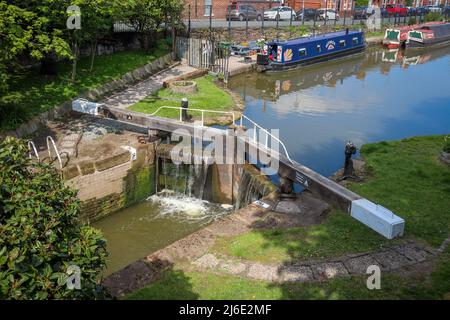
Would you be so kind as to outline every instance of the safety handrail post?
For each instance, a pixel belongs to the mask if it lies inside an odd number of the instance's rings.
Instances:
[[[28,147],[30,151],[29,152],[29,158],[32,159],[32,151],[34,151],[34,153],[38,161],[39,162],[40,162],[40,158],[35,145],[33,141],[29,140],[28,143]]]
[[[60,165],[60,169],[62,170],[63,168],[62,161],[55,143],[52,137],[51,136],[47,136],[47,140],[46,138],[47,144],[48,152],[50,159],[51,157],[51,153],[50,142],[53,147]]]

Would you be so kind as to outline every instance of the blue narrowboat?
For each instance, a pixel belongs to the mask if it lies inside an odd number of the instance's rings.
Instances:
[[[308,37],[303,37],[282,41],[274,41],[266,43],[263,50],[257,57],[257,69],[259,72],[270,71],[280,71],[292,69],[311,64],[348,56],[363,52],[366,47],[363,31],[352,31],[348,30],[329,33],[320,34]]]

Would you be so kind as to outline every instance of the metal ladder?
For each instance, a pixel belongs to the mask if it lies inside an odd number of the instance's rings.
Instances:
[[[58,160],[60,166],[60,170],[64,169],[63,168],[62,160],[61,159],[60,154],[56,145],[53,138],[51,136],[47,136],[46,138],[47,148],[49,156],[49,159],[52,159],[52,155],[51,148],[52,146]],[[41,160],[37,151],[35,144],[32,140],[29,140],[28,142],[29,154],[29,158],[32,159],[33,157],[33,153],[38,162],[42,161]]]

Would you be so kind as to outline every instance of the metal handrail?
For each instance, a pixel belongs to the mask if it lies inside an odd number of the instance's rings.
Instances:
[[[282,147],[286,156],[286,157],[291,163],[295,163],[294,162],[290,157],[286,147],[284,143],[277,137],[272,134],[266,129],[262,127],[254,121],[248,117],[243,114],[242,115],[240,119],[240,124],[241,128],[243,125],[243,121],[244,117],[247,120],[254,126],[253,139],[254,142],[260,144],[257,140],[256,137],[257,137],[256,128],[258,128],[264,132],[265,132],[266,136],[265,143],[264,145],[266,149],[269,149],[268,144],[269,136],[276,140]]]
[[[259,144],[256,138],[256,127],[266,133],[266,137],[264,147],[269,150],[268,144],[269,136],[276,140],[282,147],[287,158],[291,163],[295,163],[290,157],[286,147],[284,143],[277,137],[272,134],[266,129],[262,127],[258,124],[243,114],[241,114],[240,121],[240,126],[242,126],[243,120],[244,118],[250,122],[254,127],[255,129],[253,133],[253,141]],[[182,122],[182,111],[184,110],[193,111],[197,111],[202,112],[202,116],[201,125],[203,128],[204,124],[204,114],[205,112],[225,114],[232,114],[232,120],[235,125],[235,116],[234,112],[226,111],[210,110],[190,108],[186,108],[173,106],[161,106],[154,112],[150,116],[156,115],[160,110],[165,109],[176,109],[180,111],[180,117],[179,121]]]
[[[35,157],[36,157],[39,163],[40,160],[39,155],[37,151],[37,149],[33,141],[31,140],[29,140],[28,143],[28,147],[30,151],[29,152],[29,158],[32,159],[32,151],[34,151]]]
[[[172,106],[160,106],[156,111],[151,114],[150,113],[150,117],[155,115],[162,109],[178,109],[180,112],[180,117],[179,121],[182,122],[182,112],[183,110],[192,111],[197,111],[201,112],[202,116],[201,117],[201,125],[203,128],[204,124],[204,114],[205,112],[214,113],[218,113],[223,114],[232,115],[232,120],[234,125],[235,121],[235,116],[234,112],[228,111],[208,110],[205,109],[187,108]]]
[[[51,136],[47,136],[46,140],[47,144],[48,152],[50,159],[52,156],[51,157],[50,141],[54,149],[58,159],[60,166],[61,171],[63,168],[62,161],[55,143],[52,137]]]

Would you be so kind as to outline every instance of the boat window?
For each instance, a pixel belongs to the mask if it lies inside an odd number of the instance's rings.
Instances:
[[[306,56],[306,49],[305,48],[301,48],[300,50],[299,48],[299,55],[300,57],[305,56]]]
[[[352,38],[353,44],[358,44],[358,39],[359,38],[356,37]]]
[[[319,45],[317,45],[316,49],[317,53],[320,53],[321,51],[321,46]]]
[[[340,40],[340,42],[339,43],[341,48],[344,47],[345,47],[346,43],[346,41],[344,40]]]

